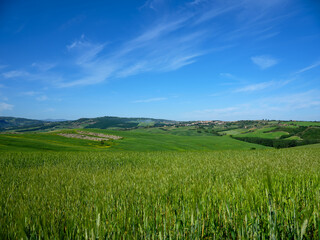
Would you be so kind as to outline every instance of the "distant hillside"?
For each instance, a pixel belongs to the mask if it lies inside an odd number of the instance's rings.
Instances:
[[[139,127],[156,126],[163,126],[173,124],[177,122],[173,121],[161,119],[143,118],[126,118],[106,116],[105,117],[91,118],[81,118],[77,120],[69,121],[46,121],[25,119],[21,118],[7,117],[0,117],[0,122],[2,123],[0,126],[0,131],[30,132],[31,131],[49,131],[63,129],[86,128],[113,129],[130,129]]]
[[[69,120],[63,119],[45,119],[42,121],[49,122],[58,122],[67,121]]]
[[[133,128],[141,126],[153,126],[157,125],[162,126],[166,124],[174,123],[176,121],[171,121],[162,119],[142,118],[130,118],[110,117],[101,117],[92,119],[95,122],[85,127],[88,128],[97,128],[101,129],[114,128]]]
[[[33,125],[44,124],[45,122],[45,121],[29,119],[24,118],[6,117],[0,117],[0,129],[4,129],[18,127],[24,127]]]

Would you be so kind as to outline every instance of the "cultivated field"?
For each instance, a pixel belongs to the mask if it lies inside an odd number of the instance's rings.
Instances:
[[[198,133],[195,131],[181,130],[181,135],[172,134],[162,130],[157,129],[149,130],[150,129],[135,131],[118,131],[95,129],[88,129],[87,133],[105,134],[123,137],[123,139],[109,141],[102,145],[99,141],[91,141],[86,139],[68,138],[60,135],[61,133],[68,134],[76,134],[79,130],[66,130],[48,133],[35,133],[13,134],[0,134],[0,151],[60,151],[110,151],[114,152],[125,151],[208,151],[216,150],[239,149],[248,150],[252,148],[263,149],[268,148],[261,145],[240,141],[233,139],[229,136],[215,136],[204,133]],[[191,133],[194,135],[186,135]],[[84,134],[79,134],[80,137]],[[81,132],[85,132],[83,129]],[[155,131],[161,131],[158,133]]]
[[[95,239],[99,238],[116,239],[235,239],[318,239],[320,226],[320,181],[319,177],[320,165],[320,148],[300,148],[298,149],[242,151],[188,152],[183,153],[167,152],[139,153],[135,152],[111,153],[44,153],[1,153],[0,172],[1,209],[0,214],[0,234],[2,238],[19,239],[23,238],[38,239]]]
[[[0,133],[0,239],[318,239],[320,235],[320,143],[319,127],[313,125],[309,127],[279,123],[275,125],[249,121],[215,126],[189,126],[177,125],[119,130],[101,129],[71,129],[46,132]],[[272,143],[292,143],[289,141],[316,143],[285,149],[272,149]],[[263,143],[259,144],[247,142],[254,141]],[[271,143],[270,147],[262,145]]]

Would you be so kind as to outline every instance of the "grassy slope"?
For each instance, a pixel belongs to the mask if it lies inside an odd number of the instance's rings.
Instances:
[[[264,128],[258,129],[252,132],[242,134],[238,134],[237,136],[242,137],[255,137],[266,138],[275,139],[279,138],[283,135],[288,135],[288,133],[283,131],[271,132],[267,132],[272,130],[276,128],[274,127],[267,127],[269,128]],[[266,131],[267,133],[265,133]]]
[[[220,137],[216,136],[208,135],[186,135],[191,133],[184,133],[181,131],[180,135],[171,134],[166,132],[156,134],[148,132],[140,131],[117,131],[101,130],[91,129],[90,131],[102,132],[117,135],[124,137],[124,139],[116,142],[116,145],[110,148],[111,151],[123,150],[138,151],[154,151],[161,150],[159,151],[171,150],[186,151],[184,150],[201,151],[219,150],[230,149],[249,149],[253,147],[260,149],[264,148],[263,146],[255,144],[243,144],[243,142],[235,140],[227,136]],[[191,132],[194,133],[195,131]]]
[[[101,149],[101,148],[98,142],[66,138],[52,134],[38,133],[40,134],[28,134],[6,135],[0,135],[0,151],[42,151],[44,150],[48,151],[80,151],[97,150]]]
[[[247,129],[231,129],[233,130],[222,131],[220,132],[228,135],[236,135],[241,134],[247,132]]]
[[[207,132],[203,129],[198,129],[195,127],[156,127],[158,128],[153,128],[135,129],[130,131],[130,132],[135,133],[145,133],[160,134],[184,136],[213,136],[213,134],[209,132]]]
[[[123,140],[116,140],[111,147],[105,146],[101,146],[99,142],[77,139],[66,138],[52,133],[22,134],[0,135],[0,151],[40,151],[44,150],[61,151],[122,151],[126,150],[131,151],[184,151],[188,150],[195,151],[204,151],[230,149],[249,149],[251,148],[262,149],[266,147],[260,145],[243,142],[233,139],[228,136],[219,137],[206,134],[200,134],[195,131],[187,131],[175,132],[172,134],[167,133],[162,130],[156,129],[152,131],[116,131],[96,129],[87,129],[84,131],[90,131],[115,135],[122,136]],[[159,133],[154,132],[159,131]]]
[[[298,136],[292,136],[284,139],[287,140],[301,140],[303,139]]]

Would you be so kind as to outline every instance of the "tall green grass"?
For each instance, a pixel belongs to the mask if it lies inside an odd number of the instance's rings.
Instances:
[[[2,239],[241,239],[318,239],[320,227],[320,181],[319,177],[320,167],[320,149],[298,149],[297,150],[221,151],[208,153],[170,152],[136,153],[138,152],[112,153],[0,153],[0,235]]]

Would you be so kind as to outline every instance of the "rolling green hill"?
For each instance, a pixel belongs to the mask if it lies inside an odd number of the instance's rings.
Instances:
[[[75,133],[77,130],[66,130],[47,133],[1,134],[0,135],[0,151],[41,151],[45,150],[56,151],[207,151],[233,149],[253,149],[251,148],[261,149],[266,148],[265,146],[239,141],[227,136],[218,136],[202,135],[198,133],[198,135],[180,135],[164,133],[154,133],[146,131],[126,131],[112,130],[90,129],[83,130],[84,131],[99,133],[110,134],[123,137],[123,139],[117,140],[111,140],[102,145],[100,141],[93,141],[81,139],[68,138],[58,135],[58,133]]]
[[[315,144],[277,150],[266,146],[234,139],[231,135],[244,138],[284,142],[290,138],[299,141],[303,138],[316,141],[320,135],[318,127],[283,126],[273,123],[250,121],[211,124],[194,122],[172,122],[163,120],[104,117],[97,119],[81,119],[74,121],[41,124],[36,127],[18,127],[16,132],[0,133],[0,236],[5,239],[86,239],[143,239],[267,239],[271,238],[306,239],[318,239],[320,222],[319,209],[319,196],[320,144]],[[93,125],[100,128],[88,128]]]
[[[45,123],[45,121],[29,119],[24,118],[6,117],[0,117],[0,129],[16,128],[30,126],[37,125],[41,125]]]
[[[2,117],[0,119],[0,131],[19,132],[33,132],[38,131],[38,132],[58,130],[61,129],[91,128],[108,129],[123,129],[140,127],[157,126],[163,126],[173,124],[177,122],[175,121],[161,119],[143,118],[127,118],[104,116],[106,117],[90,118],[81,118],[77,120],[67,121],[52,122],[37,120],[24,119],[20,118]]]
[[[288,135],[289,134],[285,131],[280,130],[278,131],[271,131],[275,129],[275,127],[268,127],[266,128],[256,129],[249,131],[245,133],[237,134],[237,136],[246,137],[257,137],[264,138],[277,139],[284,135]]]
[[[213,121],[200,121],[180,122],[161,119],[143,118],[126,118],[105,116],[107,117],[89,118],[83,118],[73,121],[51,122],[14,118],[1,118],[5,122],[0,129],[2,133],[0,136],[0,150],[42,150],[65,151],[102,151],[106,150],[111,151],[125,150],[136,151],[163,151],[172,150],[185,151],[189,150],[194,151],[206,151],[224,149],[243,149],[271,147],[290,147],[320,142],[320,128],[316,126],[318,122],[308,122],[256,121],[237,121],[233,122]],[[71,131],[75,131],[81,129],[89,131],[111,133],[119,136],[123,136],[123,139],[118,141],[108,141],[105,145],[101,145],[99,142],[81,139],[66,139],[56,134],[60,131]]]

